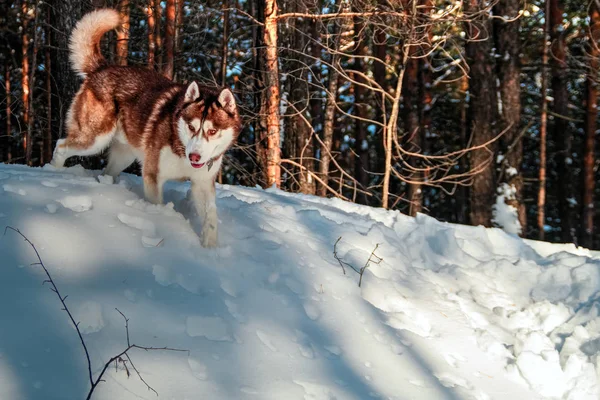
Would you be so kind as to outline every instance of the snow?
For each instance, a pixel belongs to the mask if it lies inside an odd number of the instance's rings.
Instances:
[[[74,317],[79,324],[80,331],[84,334],[89,334],[98,332],[105,326],[102,314],[102,305],[93,301],[87,301],[79,306],[75,307],[74,313]]]
[[[497,229],[451,225],[420,214],[416,218],[336,200],[253,188],[218,186],[217,194],[220,222],[219,248],[202,249],[197,234],[201,225],[190,204],[188,183],[168,183],[165,188],[166,206],[154,206],[143,201],[141,178],[123,174],[116,185],[79,166],[62,170],[0,165],[0,223],[18,228],[34,242],[80,327],[90,352],[95,377],[108,359],[127,347],[124,321],[115,308],[127,315],[131,342],[139,345],[178,348],[187,352],[131,351],[131,357],[145,380],[165,399],[390,399],[598,399],[600,360],[600,255],[585,249],[525,240]],[[85,357],[74,329],[54,293],[49,290],[31,247],[10,230],[0,241],[0,400],[85,398],[89,388]],[[158,398],[133,374],[129,376],[121,364],[110,368],[94,394],[94,400]],[[338,237],[337,255],[360,270],[377,244],[381,263],[367,266],[359,289],[357,274],[347,267],[345,276],[331,251]],[[147,240],[161,240],[153,246]]]
[[[87,196],[69,196],[57,201],[60,203],[66,208],[79,213],[80,212],[89,211],[92,207],[92,200]]]
[[[518,210],[513,206],[506,202],[515,199],[516,191],[515,187],[506,183],[502,183],[498,189],[498,194],[496,198],[496,202],[493,207],[493,218],[492,222],[508,233],[519,235],[522,229],[518,216]],[[510,175],[510,169],[507,173]]]

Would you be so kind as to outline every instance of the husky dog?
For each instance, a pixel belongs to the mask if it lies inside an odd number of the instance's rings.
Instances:
[[[204,247],[215,247],[217,243],[217,215],[215,199],[215,179],[221,166],[223,155],[234,142],[241,129],[241,124],[234,96],[229,89],[216,90],[199,86],[195,81],[186,86],[177,84],[148,68],[108,65],[100,51],[100,41],[103,35],[120,24],[119,14],[115,10],[101,9],[85,15],[78,23],[72,34],[70,42],[70,60],[74,69],[85,79],[70,108],[66,120],[67,137],[57,142],[51,164],[61,168],[68,157],[94,155],[109,147],[109,159],[105,174],[115,177],[137,159],[141,163],[145,198],[156,205],[162,203],[163,183],[173,179],[190,179],[192,194],[199,214],[203,221],[201,243]]]

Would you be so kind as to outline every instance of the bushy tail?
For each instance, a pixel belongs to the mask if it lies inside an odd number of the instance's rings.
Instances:
[[[100,46],[100,42],[103,35],[107,32],[119,26],[120,22],[120,18],[118,12],[112,9],[99,9],[85,15],[77,24],[71,35],[69,46],[70,52],[70,60],[73,68],[77,73],[83,77],[104,65],[106,61],[101,53]]]

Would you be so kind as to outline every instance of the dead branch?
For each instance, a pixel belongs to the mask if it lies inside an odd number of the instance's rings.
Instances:
[[[34,244],[19,230],[9,226],[5,226],[4,236],[8,230],[12,230],[21,236],[33,249],[39,262],[30,264],[31,266],[38,265],[42,267],[48,279],[42,282],[44,284],[49,282],[51,286],[50,290],[56,294],[60,301],[63,307],[62,310],[66,312],[78,335],[86,356],[89,376],[90,383],[93,385],[91,362],[88,350],[79,327],[79,323],[75,322],[74,318],[67,306],[65,302],[67,296],[62,296],[48,270],[45,266]]]
[[[131,375],[123,357],[125,357],[142,382],[146,385],[147,389],[153,391],[158,397],[158,394],[143,378],[131,359],[129,352],[132,349],[139,349],[147,351],[153,351],[158,350],[183,352],[187,350],[165,347],[158,348],[154,347],[141,346],[130,343],[130,339],[128,323],[129,319],[119,310],[115,309],[125,319],[125,324],[127,343],[127,348],[115,356],[110,358],[105,364],[99,375],[94,380],[92,371],[91,362],[88,349],[79,327],[79,323],[76,322],[65,301],[68,295],[62,296],[55,282],[46,266],[45,266],[37,249],[33,243],[19,230],[10,226],[5,227],[4,236],[9,229],[20,235],[30,246],[35,252],[38,262],[30,264],[41,266],[47,277],[42,284],[50,283],[51,287],[50,290],[56,294],[62,305],[62,310],[67,313],[72,324],[76,330],[82,346],[86,355],[89,379],[91,387],[85,399],[90,400],[99,383],[104,381],[102,378],[110,365],[114,362],[116,368],[118,363],[122,363],[126,371],[128,377]]]
[[[279,20],[290,18],[302,18],[314,20],[319,20],[349,18],[360,17],[364,18],[376,16],[388,16],[406,18],[406,13],[400,12],[394,12],[374,11],[372,12],[345,12],[325,14],[296,13],[287,13],[281,14],[276,18]]]
[[[337,250],[337,246],[340,241],[343,238],[340,236],[335,243],[333,253],[334,257],[340,265],[343,271],[344,275],[346,274],[345,267],[348,267],[354,271],[359,274],[359,278],[358,287],[361,287],[362,283],[362,279],[365,271],[371,264],[380,264],[384,259],[374,254],[378,248],[380,244],[376,244],[368,259],[363,267],[359,269],[355,267],[351,264],[344,261],[338,256]]]
[[[358,286],[361,287],[362,280],[364,272],[370,265],[372,263],[379,265],[383,260],[384,259],[380,257],[376,255],[375,256],[375,252],[378,248],[379,247],[379,243],[378,242],[373,250],[370,255],[369,258],[363,267],[361,268],[360,273],[360,277]]]

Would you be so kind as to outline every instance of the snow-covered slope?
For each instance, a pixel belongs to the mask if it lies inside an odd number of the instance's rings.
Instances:
[[[176,183],[166,185],[166,206],[153,206],[141,199],[141,179],[125,174],[118,185],[78,167],[60,171],[0,165],[0,225],[18,228],[35,244],[80,325],[89,348],[94,374],[127,344],[123,320],[115,308],[127,315],[132,342],[144,346],[183,348],[186,352],[132,350],[132,359],[146,381],[157,391],[160,399],[478,399],[599,399],[600,323],[599,313],[600,259],[589,251],[522,240],[497,230],[449,225],[421,215],[415,219],[396,213],[341,202],[274,191],[225,186],[219,187],[220,249],[201,249],[195,232],[200,228],[186,197],[188,184]],[[73,327],[45,281],[32,249],[16,234],[8,232],[0,241],[0,399],[84,399],[89,389],[85,357]],[[157,399],[139,379],[113,367],[94,394],[94,399]],[[359,289],[358,275],[346,267],[346,276],[331,252],[338,237],[338,257],[360,269],[377,244],[382,263],[369,265]]]

